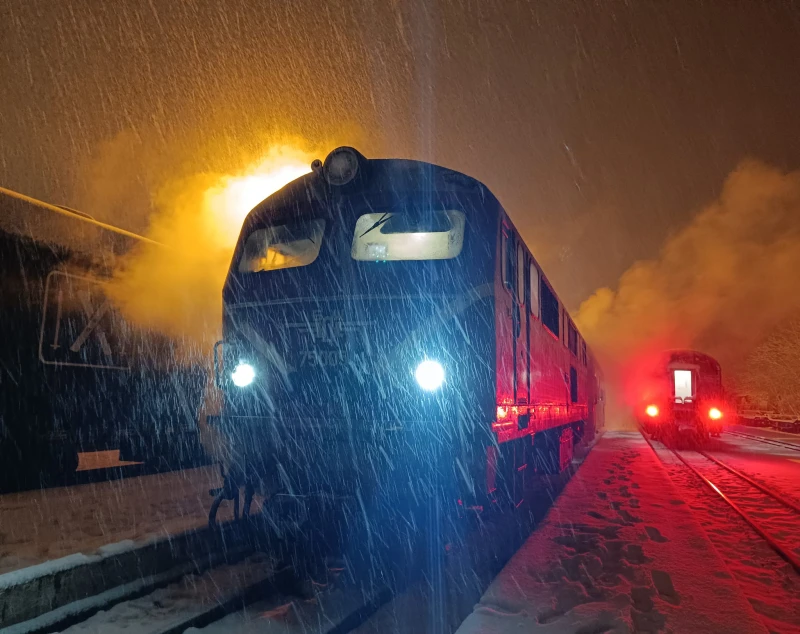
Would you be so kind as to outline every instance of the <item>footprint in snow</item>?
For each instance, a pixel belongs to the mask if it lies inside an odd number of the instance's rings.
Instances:
[[[651,570],[651,576],[654,584],[660,596],[665,600],[677,606],[680,602],[680,598],[674,587],[671,577],[667,572],[658,570]]]
[[[632,515],[627,511],[623,509],[618,511],[618,513],[622,519],[626,522],[633,523],[638,523],[642,522],[642,519]]]
[[[637,609],[643,612],[648,612],[652,610],[654,606],[652,598],[654,592],[652,587],[635,587],[631,589],[631,597],[633,606]]]
[[[663,536],[657,528],[650,526],[645,526],[645,530],[650,540],[660,543],[664,543],[669,541],[669,539]]]

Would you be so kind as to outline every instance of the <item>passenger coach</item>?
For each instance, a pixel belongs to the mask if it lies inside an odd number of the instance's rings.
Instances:
[[[691,434],[700,439],[721,434],[728,407],[725,401],[720,364],[709,355],[694,350],[672,350],[661,353],[648,380],[642,388],[637,414],[640,424],[658,437],[674,437],[679,434]]]
[[[0,187],[0,261],[4,277],[0,290],[0,323],[4,335],[0,347],[0,480],[10,487],[46,481],[63,482],[67,474],[76,470],[79,452],[121,448],[124,460],[163,460],[182,452],[187,459],[197,459],[200,450],[196,417],[207,375],[205,367],[190,367],[177,363],[175,341],[126,321],[105,291],[121,258],[139,245],[156,244],[140,236],[96,221],[86,214],[48,204]]]
[[[498,505],[520,505],[533,474],[560,472],[571,462],[573,444],[602,424],[601,384],[594,359],[553,289],[496,198],[478,180],[435,165],[409,160],[368,160],[352,148],[339,148],[301,177],[255,207],[245,220],[224,288],[223,342],[218,345],[217,369],[224,400],[217,424],[229,443],[228,492],[243,484],[305,504],[314,496],[398,507],[401,500],[443,498],[445,507],[483,509]]]

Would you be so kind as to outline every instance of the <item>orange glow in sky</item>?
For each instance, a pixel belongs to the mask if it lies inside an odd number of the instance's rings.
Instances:
[[[209,228],[219,238],[220,246],[231,247],[235,245],[243,221],[249,211],[261,201],[293,180],[311,171],[310,164],[317,157],[287,145],[278,145],[271,148],[265,157],[254,163],[242,173],[221,177],[218,182],[207,189],[203,196],[203,213]]]

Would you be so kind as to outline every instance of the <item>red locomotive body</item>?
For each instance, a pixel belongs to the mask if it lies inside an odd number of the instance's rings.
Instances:
[[[495,319],[496,415],[492,427],[508,470],[518,481],[514,491],[523,491],[526,474],[563,470],[572,458],[572,444],[586,433],[592,434],[603,425],[603,397],[600,370],[569,315],[559,300],[538,264],[506,215],[501,212],[499,220],[495,277]],[[488,489],[493,490],[490,467]],[[540,459],[544,455],[552,456],[549,461]]]

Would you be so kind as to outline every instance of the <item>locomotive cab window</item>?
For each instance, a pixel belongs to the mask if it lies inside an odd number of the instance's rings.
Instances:
[[[559,304],[557,299],[547,283],[542,278],[541,285],[541,317],[543,325],[553,334],[558,338],[560,334],[559,323],[560,325],[560,317]]]
[[[274,226],[255,230],[247,238],[238,268],[239,272],[248,273],[306,266],[315,261],[319,254],[325,227],[325,219],[316,219],[306,222]]]
[[[463,246],[465,229],[465,214],[458,210],[435,210],[418,213],[410,212],[383,212],[365,214],[359,217],[356,223],[351,250],[353,260],[364,261],[433,260],[451,259],[456,258],[461,252]]]

